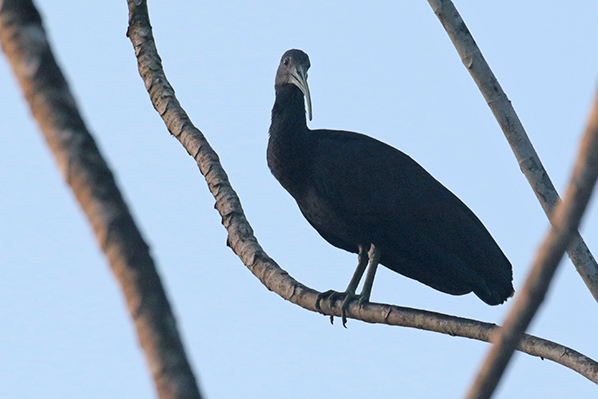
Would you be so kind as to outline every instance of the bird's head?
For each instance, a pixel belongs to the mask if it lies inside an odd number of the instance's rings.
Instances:
[[[291,49],[283,54],[276,76],[275,87],[280,87],[287,84],[292,84],[298,87],[305,96],[307,103],[309,120],[312,120],[312,108],[309,87],[307,81],[307,72],[310,67],[310,63],[308,55],[301,50]]]

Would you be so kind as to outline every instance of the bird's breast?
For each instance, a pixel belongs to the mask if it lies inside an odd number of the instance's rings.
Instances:
[[[311,152],[304,143],[290,140],[284,137],[271,136],[268,144],[267,157],[268,165],[273,175],[288,192],[297,200],[306,195],[312,174]]]

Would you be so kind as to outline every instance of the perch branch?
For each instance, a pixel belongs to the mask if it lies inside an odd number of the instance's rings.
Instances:
[[[201,398],[197,384],[187,359],[176,325],[175,319],[148,248],[129,211],[116,184],[112,173],[101,155],[78,110],[76,103],[65,79],[53,55],[40,15],[30,0],[0,0],[0,42],[18,80],[35,119],[40,127],[62,173],[87,217],[123,291],[160,398],[168,399],[183,398]]]
[[[228,233],[228,244],[253,274],[269,289],[289,301],[311,311],[316,311],[315,303],[319,292],[299,283],[268,256],[259,244],[245,216],[239,199],[232,187],[216,153],[210,146],[202,132],[194,126],[176,98],[173,89],[167,81],[155,44],[149,20],[146,1],[129,0],[129,24],[128,35],[133,45],[138,62],[139,71],[154,107],[162,117],[170,133],[176,137],[195,160],[216,201],[216,207],[222,218],[222,222]],[[493,324],[426,311],[384,304],[368,303],[360,307],[353,301],[347,311],[347,317],[367,322],[409,327],[489,342],[490,336],[498,327]],[[552,360],[574,370],[598,384],[598,363],[582,354],[556,343],[526,334],[517,349],[530,355]],[[332,316],[341,316],[340,301],[323,308],[322,313]]]
[[[523,173],[530,184],[544,211],[552,223],[553,215],[556,205],[560,200],[557,192],[541,162],[508,98],[484,58],[480,50],[451,0],[427,0],[445,29],[464,63],[484,97],[505,135],[513,151]],[[594,298],[598,302],[598,264],[579,233],[575,231],[567,250],[569,256]]]

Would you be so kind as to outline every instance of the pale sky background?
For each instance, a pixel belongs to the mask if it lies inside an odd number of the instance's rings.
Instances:
[[[357,257],[329,245],[304,220],[295,203],[268,171],[265,158],[275,73],[282,53],[291,48],[301,48],[311,56],[310,85],[314,109],[312,128],[346,129],[368,134],[407,152],[475,211],[513,263],[515,289],[520,289],[548,223],[492,115],[427,2],[237,1],[161,1],[150,1],[150,15],[164,68],[184,108],[218,153],[262,246],[282,267],[301,282],[318,290],[345,289],[354,269]],[[184,342],[203,391],[207,398],[461,398],[489,347],[481,342],[411,329],[349,321],[348,328],[291,304],[263,287],[225,244],[226,234],[204,180],[193,161],[167,130],[152,106],[138,73],[132,45],[125,35],[128,19],[126,1],[38,1],[54,50],[89,125],[151,247],[179,323]],[[0,397],[5,398],[150,398],[156,395],[122,297],[89,227],[35,125],[5,60],[0,62],[0,188]],[[598,79],[598,48],[596,44],[597,1],[461,1],[455,3],[518,113],[558,190],[564,190]],[[531,333],[559,342],[597,359],[598,306],[568,260],[559,269],[547,299],[532,326]],[[500,324],[514,302],[491,308],[472,294],[453,298],[383,268],[379,269],[371,300],[426,309]],[[579,374],[552,362],[517,353],[495,398],[595,398],[598,388]],[[596,256],[598,249],[598,216],[594,199],[581,232]]]

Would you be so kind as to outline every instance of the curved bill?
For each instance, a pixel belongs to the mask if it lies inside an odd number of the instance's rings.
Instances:
[[[307,74],[303,67],[300,64],[296,69],[295,73],[292,73],[291,75],[293,79],[293,83],[301,90],[305,97],[307,102],[308,114],[310,122],[312,119],[312,109],[311,98],[309,88],[307,81]]]

